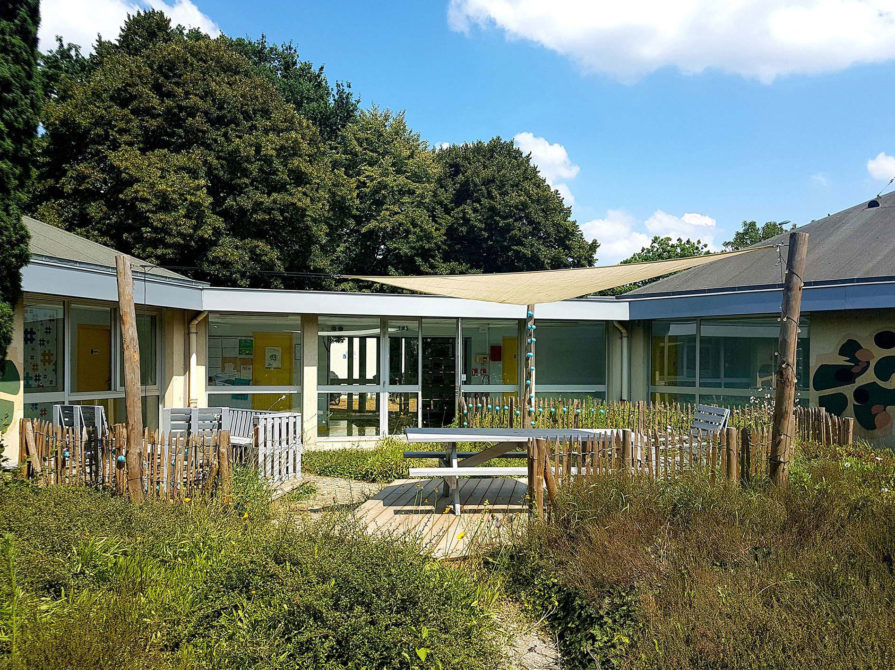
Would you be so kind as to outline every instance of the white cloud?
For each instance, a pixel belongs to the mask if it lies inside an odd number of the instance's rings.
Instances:
[[[650,236],[633,229],[637,223],[633,216],[622,210],[608,210],[606,218],[591,220],[580,225],[585,237],[588,241],[596,239],[601,243],[598,252],[598,257],[600,265],[615,264],[650,244]]]
[[[713,239],[717,231],[715,219],[702,214],[686,213],[679,217],[658,210],[641,224],[631,214],[619,209],[609,209],[605,218],[591,220],[580,225],[586,240],[597,239],[600,243],[598,256],[600,265],[615,264],[648,246],[653,236],[669,236],[675,239],[679,237],[702,241],[708,244],[711,250],[719,250]]]
[[[53,48],[56,35],[61,35],[65,41],[80,45],[85,53],[90,52],[98,34],[109,40],[116,39],[127,16],[141,10],[154,9],[163,11],[171,20],[173,25],[198,28],[213,36],[220,33],[219,27],[190,0],[96,0],[43,0],[41,8],[41,23],[39,31],[40,49]]]
[[[895,157],[889,155],[884,152],[880,152],[875,158],[868,160],[867,165],[868,174],[874,179],[887,181],[895,177]]]
[[[558,143],[551,143],[544,138],[536,136],[530,132],[520,132],[514,136],[514,143],[525,154],[531,154],[531,160],[537,166],[540,173],[551,186],[560,192],[569,207],[575,202],[569,186],[562,181],[572,179],[580,172],[580,167],[572,162],[564,146]]]
[[[570,207],[574,205],[575,199],[568,185],[564,183],[558,183],[554,187],[560,194],[564,201],[566,205]]]
[[[818,173],[811,175],[810,180],[815,184],[822,187],[826,187],[830,186],[831,182],[829,178],[826,174],[822,173]]]
[[[629,82],[666,66],[691,74],[713,69],[769,82],[782,75],[836,72],[858,63],[877,63],[895,58],[895,7],[892,0],[740,0],[733,1],[703,0],[628,0],[624,2],[596,2],[592,0],[450,0],[448,20],[452,29],[468,33],[473,26],[498,27],[510,38],[532,41],[573,59],[589,71],[605,73]]]
[[[442,143],[438,144],[438,148],[443,150],[448,148],[451,146],[449,142],[440,142]]]

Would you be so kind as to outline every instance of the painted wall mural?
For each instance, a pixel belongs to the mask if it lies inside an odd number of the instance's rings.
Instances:
[[[818,405],[839,416],[853,415],[859,427],[873,436],[881,436],[892,432],[893,417],[889,409],[895,407],[895,389],[883,384],[895,383],[895,330],[880,330],[869,339],[860,340],[856,337],[849,337],[841,343],[836,354],[818,357],[818,364],[813,374],[812,388],[817,394]]]

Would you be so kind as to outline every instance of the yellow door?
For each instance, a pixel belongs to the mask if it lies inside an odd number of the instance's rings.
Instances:
[[[502,384],[518,385],[518,338],[514,337],[503,337],[502,342]],[[503,396],[505,400],[515,396],[517,392],[505,392]]]
[[[109,326],[101,325],[79,324],[77,331],[77,348],[76,359],[77,363],[76,392],[101,391],[107,391],[111,389],[111,331]]]
[[[291,333],[270,333],[256,332],[252,334],[254,339],[253,360],[253,371],[252,384],[264,386],[289,386],[293,384],[293,345]],[[252,395],[252,408],[262,410],[286,410],[291,409],[291,398],[279,400],[281,394],[260,394]]]

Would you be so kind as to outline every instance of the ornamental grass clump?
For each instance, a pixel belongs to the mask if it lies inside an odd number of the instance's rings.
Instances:
[[[780,491],[763,482],[742,486],[715,483],[696,475],[667,482],[613,475],[582,479],[562,488],[552,521],[533,523],[527,532],[491,560],[515,594],[536,613],[547,618],[557,635],[568,667],[707,668],[819,668],[890,667],[895,651],[895,500],[892,490],[895,457],[870,449],[803,448],[793,466],[789,487]]]

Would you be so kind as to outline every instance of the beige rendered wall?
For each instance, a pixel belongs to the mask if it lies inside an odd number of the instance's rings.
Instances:
[[[7,360],[0,373],[0,439],[4,446],[4,456],[9,464],[18,464],[19,444],[19,421],[23,416],[24,400],[22,376],[24,363],[23,336],[24,303],[20,300],[14,311],[14,317],[12,341],[7,351]]]
[[[858,310],[845,312],[813,313],[810,317],[810,352],[811,378],[809,382],[811,406],[846,403],[841,415],[856,417],[855,432],[858,437],[869,440],[880,446],[895,447],[895,377],[886,370],[895,361],[895,310]],[[841,375],[833,387],[830,379],[836,374]]]
[[[188,344],[187,327],[188,313],[182,310],[169,309],[164,311],[163,318],[163,344],[162,348],[164,355],[163,403],[165,407],[188,407]]]
[[[314,315],[303,315],[301,328],[302,346],[302,440],[305,447],[310,448],[316,446],[317,436],[318,407],[317,388],[318,334],[318,317]]]

